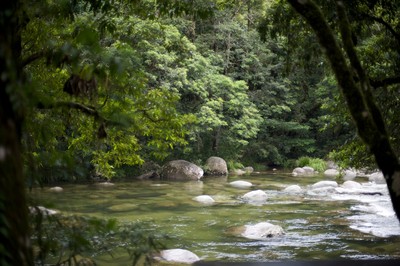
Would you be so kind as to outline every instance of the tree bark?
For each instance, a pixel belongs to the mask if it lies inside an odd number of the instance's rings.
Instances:
[[[302,15],[314,31],[318,38],[320,45],[322,46],[334,72],[341,92],[345,98],[350,113],[357,127],[358,133],[361,138],[369,148],[371,152],[374,156],[378,166],[384,174],[394,209],[399,220],[400,220],[400,163],[390,144],[389,136],[386,130],[384,120],[371,92],[372,87],[368,79],[358,58],[351,39],[351,32],[346,13],[342,1],[336,0],[338,19],[344,53],[322,13],[315,3],[311,0],[287,0],[297,12]]]
[[[0,6],[0,124],[0,265],[33,265],[33,260],[28,225],[28,212],[27,208],[21,156],[20,143],[23,104],[21,100],[23,93],[23,89],[22,74],[20,62],[21,48],[21,41],[20,28],[21,24],[20,7],[20,1],[1,1]]]

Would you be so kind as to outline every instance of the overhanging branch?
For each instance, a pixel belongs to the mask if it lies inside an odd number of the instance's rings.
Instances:
[[[40,103],[36,106],[40,109],[45,109],[64,108],[75,109],[80,111],[85,114],[93,117],[98,121],[105,124],[106,125],[122,125],[124,124],[107,119],[100,114],[95,107],[91,106],[88,106],[80,103],[67,101],[59,101],[61,102],[50,103],[48,104]]]

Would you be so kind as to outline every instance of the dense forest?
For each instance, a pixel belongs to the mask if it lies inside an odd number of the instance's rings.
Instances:
[[[290,168],[295,166],[298,158],[304,156],[333,160],[343,167],[386,167],[378,158],[394,165],[389,172],[390,177],[399,172],[397,157],[400,145],[399,134],[399,108],[400,4],[396,1],[363,0],[353,1],[317,1],[319,8],[315,13],[298,3],[307,1],[251,0],[134,1],[66,0],[32,1],[3,1],[0,5],[0,73],[0,164],[1,187],[16,192],[25,187],[43,183],[84,181],[95,176],[107,179],[138,175],[149,163],[161,164],[171,159],[184,159],[202,165],[209,156],[219,156],[225,159],[230,167],[249,165],[261,170],[274,167]],[[9,213],[7,206],[25,206],[23,192],[10,195],[1,189],[0,200],[1,217],[23,217],[11,230],[18,235],[25,236],[24,212]],[[337,46],[348,54],[340,67],[331,62],[343,62],[328,55],[333,53],[318,28],[322,27],[318,15],[330,29],[331,37],[344,40]],[[352,86],[340,72],[349,61],[349,78],[365,90],[365,95],[349,94]],[[24,246],[21,239],[9,245],[17,250]],[[363,115],[371,115],[376,120],[353,123],[361,120]],[[19,265],[30,265],[28,256],[19,260]],[[354,110],[366,104],[370,113]],[[369,128],[376,128],[381,134],[377,137]],[[14,238],[4,234],[2,229],[1,240]],[[7,244],[0,244],[2,254]]]
[[[29,99],[21,99],[26,114],[22,131],[25,167],[32,179],[46,182],[57,180],[81,179],[94,174],[108,178],[134,174],[137,167],[147,162],[160,163],[172,159],[184,159],[201,164],[211,155],[221,156],[232,165],[239,163],[265,168],[269,166],[292,167],[295,159],[302,156],[327,158],[333,150],[339,151],[357,141],[355,131],[340,103],[340,96],[334,89],[334,80],[327,65],[319,55],[320,49],[314,37],[292,28],[291,18],[287,17],[289,25],[285,25],[276,17],[282,17],[280,8],[288,8],[266,1],[195,2],[175,8],[167,3],[156,5],[150,1],[135,6],[124,2],[109,6],[96,6],[92,3],[72,3],[55,1],[44,8],[40,3],[26,11],[29,21],[22,33],[22,61],[26,81],[33,89],[29,91]],[[265,38],[260,38],[260,26]]]

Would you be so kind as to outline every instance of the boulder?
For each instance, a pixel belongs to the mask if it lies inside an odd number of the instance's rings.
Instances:
[[[160,175],[162,179],[179,180],[197,180],[201,179],[204,173],[203,169],[202,169],[198,166],[194,164],[184,160],[174,160],[167,163],[162,167]]]
[[[194,200],[201,203],[206,204],[211,204],[215,203],[215,201],[211,196],[207,195],[199,195],[201,196],[197,196],[192,199]]]
[[[351,180],[346,180],[348,181],[345,181],[342,185],[343,188],[348,189],[361,189],[362,187],[363,186],[359,183]]]
[[[340,174],[338,170],[334,169],[328,169],[324,172],[324,176],[329,177],[334,177],[334,178],[339,176]]]
[[[250,166],[246,167],[242,170],[244,170],[246,174],[250,174],[254,172],[254,168]]]
[[[190,251],[183,249],[169,249],[165,250],[160,251],[160,257],[159,259],[170,262],[181,263],[185,263],[190,264],[200,260],[200,259],[197,255]]]
[[[304,170],[302,167],[296,167],[294,170],[293,168],[292,175],[296,176],[298,175],[302,175],[306,174],[305,168]]]
[[[282,235],[285,233],[282,227],[277,225],[274,225],[270,223],[266,222],[263,222],[252,225],[245,225],[241,234],[244,237],[250,239],[260,240],[273,237]]]
[[[228,183],[232,186],[238,188],[249,188],[253,186],[253,184],[247,181],[237,180],[239,181],[235,181]]]
[[[338,187],[338,183],[335,181],[320,181],[312,185],[311,186],[312,189],[316,189],[328,187],[334,187],[332,188]]]
[[[205,170],[205,175],[227,175],[228,173],[227,164],[225,160],[219,157],[216,157],[214,156],[207,159],[205,167],[206,171]]]
[[[303,192],[302,188],[298,185],[291,185],[289,186],[284,189],[283,188],[283,192],[289,193],[292,194],[299,193]]]
[[[307,166],[302,167],[304,170],[306,174],[314,174],[315,172],[314,168]]]
[[[254,190],[256,191],[251,191],[247,193],[242,196],[242,199],[249,202],[265,202],[267,199],[267,195],[264,191],[260,190]]]
[[[347,169],[342,172],[343,178],[345,180],[353,180],[357,175],[358,174],[354,171],[350,169]]]
[[[369,181],[372,182],[379,184],[385,184],[386,182],[386,181],[382,172],[377,172],[370,174],[368,177]]]

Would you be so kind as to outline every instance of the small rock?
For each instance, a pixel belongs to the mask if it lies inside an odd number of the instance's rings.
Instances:
[[[243,170],[239,169],[235,169],[231,171],[231,174],[235,176],[240,176],[245,174],[247,173]]]
[[[304,175],[306,173],[305,169],[301,168],[302,167],[297,167],[292,171],[292,175],[296,176],[299,175]]]
[[[232,186],[238,188],[249,188],[253,186],[253,184],[247,181],[246,181],[238,180],[240,181],[235,181],[228,183]]]
[[[282,227],[277,225],[274,225],[270,223],[266,222],[263,222],[252,225],[245,225],[244,230],[241,235],[242,236],[246,238],[251,239],[260,240],[273,237],[282,235],[285,233]]]
[[[260,190],[254,190],[256,191],[252,191],[245,194],[242,198],[247,201],[252,202],[263,202],[267,200],[267,195],[264,191]]]
[[[97,185],[95,186],[104,187],[109,187],[114,186],[114,183],[108,182],[100,182],[95,184]]]
[[[362,185],[360,183],[350,180],[346,181],[342,184],[343,189],[344,188],[349,189],[358,189],[362,188]]]
[[[315,172],[314,168],[307,166],[303,166],[305,167],[302,167],[305,171],[306,174],[313,174]]]
[[[56,192],[62,192],[63,190],[63,188],[61,187],[56,186],[56,187],[49,188],[49,191]]]
[[[357,173],[356,172],[349,169],[345,170],[344,170],[342,174],[343,175],[343,179],[346,180],[353,180],[357,175]]]
[[[287,193],[301,193],[303,191],[301,187],[297,185],[291,185],[287,187],[286,187],[283,191]]]
[[[385,184],[386,182],[385,178],[384,177],[382,172],[377,172],[370,174],[368,177],[368,178],[370,182],[374,182],[378,184]]]
[[[200,259],[197,255],[190,251],[183,249],[167,249],[169,250],[164,250],[160,252],[160,258],[163,260],[170,262],[182,263],[186,263],[190,264],[200,260]]]
[[[338,170],[334,169],[327,169],[324,173],[325,176],[328,177],[338,177],[340,173],[339,172]]]
[[[215,201],[211,196],[207,195],[199,195],[201,196],[194,197],[193,200],[194,200],[201,203],[206,204],[211,204],[215,203]]]
[[[338,183],[335,181],[320,181],[316,183],[310,186],[312,187],[310,188],[314,189],[326,187],[338,187]]]
[[[254,168],[250,166],[246,167],[242,170],[244,170],[246,174],[250,174],[254,172]]]

